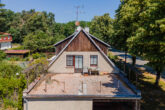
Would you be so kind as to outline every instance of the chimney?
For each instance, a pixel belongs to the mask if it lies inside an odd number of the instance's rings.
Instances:
[[[81,26],[79,26],[76,28],[76,32],[80,31],[82,29]]]
[[[85,32],[89,33],[89,27],[85,27],[84,31],[85,29]]]

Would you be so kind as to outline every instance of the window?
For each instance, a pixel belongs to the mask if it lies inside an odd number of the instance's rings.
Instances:
[[[91,55],[90,58],[90,65],[93,66],[97,66],[98,64],[98,56],[96,55]]]
[[[66,58],[66,65],[69,66],[74,66],[73,63],[73,56],[71,55],[67,55]]]

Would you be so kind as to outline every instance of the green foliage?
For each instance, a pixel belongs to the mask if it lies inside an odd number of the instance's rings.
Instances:
[[[115,55],[114,55],[110,52],[108,52],[108,56],[111,60],[115,61],[119,58]]]
[[[0,77],[7,78],[11,77],[15,77],[15,74],[19,72],[21,72],[22,68],[21,70],[21,67],[11,64],[8,63],[4,61],[3,61],[1,62],[0,63]]]
[[[91,21],[90,30],[91,33],[100,39],[108,43],[112,42],[111,41],[111,37],[112,37],[114,33],[113,26],[113,20],[114,19],[110,18],[109,14],[105,14],[102,16],[95,16],[93,20]]]
[[[114,25],[115,29],[115,36],[112,40],[114,41],[114,46],[120,49],[124,50],[128,50],[130,54],[134,56],[138,55],[142,56],[146,59],[149,60],[151,66],[158,72],[156,82],[157,86],[160,78],[160,74],[163,69],[165,65],[165,14],[164,16],[165,8],[165,3],[161,0],[123,0],[118,10],[117,11],[115,23]]]
[[[37,64],[42,64],[44,66],[48,66],[48,62],[46,58],[42,57],[37,59],[36,59],[31,63],[28,65],[31,66]]]
[[[1,61],[6,58],[6,54],[2,51],[0,49],[0,61]]]
[[[1,29],[0,27],[0,32],[5,32],[10,29],[10,25],[14,17],[15,16],[13,11],[5,9],[0,9],[0,25]]]
[[[17,46],[19,47],[15,47],[8,50],[24,50],[25,49],[24,46]]]
[[[17,96],[16,92],[17,93],[19,89],[22,89],[23,91],[24,87],[20,84],[24,84],[21,82],[23,82],[21,78],[19,79],[19,76],[24,77],[21,75],[21,73],[22,69],[22,68],[16,65],[8,63],[4,61],[0,62],[0,101],[3,101],[4,107],[5,108],[12,107],[17,108]],[[19,73],[20,74],[18,77],[16,74],[17,73]],[[22,102],[22,100],[18,100],[21,102]],[[24,81],[25,83],[25,80]]]
[[[52,51],[54,47],[53,45],[55,42],[55,38],[51,36],[50,36],[44,32],[42,31],[36,31],[36,32],[28,34],[24,39],[24,40],[23,44],[26,49],[30,49],[32,52],[41,52]]]
[[[76,28],[75,23],[75,21],[71,21],[67,23],[55,23],[54,29],[55,33],[54,31],[56,39],[63,39],[60,37],[65,37],[63,36],[67,37],[72,34],[73,34]],[[85,27],[89,27],[90,26],[90,22],[84,21],[80,21],[80,26],[84,28]]]
[[[35,53],[33,54],[32,55],[33,59],[37,59],[43,57],[47,57],[42,53]]]
[[[30,33],[34,32],[38,30],[42,31],[46,33],[51,36],[55,35],[54,34],[54,30],[53,29],[55,28],[53,28],[55,24],[54,15],[55,14],[44,12],[38,12],[34,10],[29,10],[31,11],[23,11],[19,13],[13,13],[13,16],[11,22],[10,20],[10,24],[7,30],[13,37],[13,42],[20,43],[22,43],[25,36],[26,36]]]
[[[19,83],[18,86],[19,84],[18,97],[18,108],[17,106],[18,110],[23,110],[23,97],[22,99],[23,95],[23,91],[26,87],[26,80],[24,75],[21,75],[19,79]]]

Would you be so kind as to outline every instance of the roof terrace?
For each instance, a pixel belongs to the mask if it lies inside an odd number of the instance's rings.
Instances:
[[[126,86],[115,74],[108,75],[92,76],[84,76],[80,74],[75,74],[48,74],[36,84],[36,85],[29,93],[29,95],[109,95],[113,96],[120,95],[135,95],[133,91]]]

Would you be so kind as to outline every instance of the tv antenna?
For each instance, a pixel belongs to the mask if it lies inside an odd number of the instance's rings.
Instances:
[[[75,7],[76,9],[76,21],[78,21],[79,15],[80,11],[79,13],[80,6],[79,5]]]
[[[83,10],[84,6],[82,5],[83,6],[78,5],[76,7],[75,5],[76,11],[76,21],[80,20],[79,19],[79,15],[82,14],[86,13],[79,10],[82,8]]]

